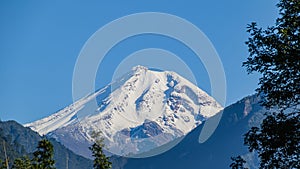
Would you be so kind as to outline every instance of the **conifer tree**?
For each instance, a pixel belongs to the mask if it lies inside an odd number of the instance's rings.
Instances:
[[[14,163],[12,167],[14,169],[32,169],[31,161],[30,160],[28,156],[23,156],[25,157],[15,159]]]
[[[54,162],[53,157],[54,151],[53,146],[50,141],[46,139],[42,139],[39,143],[36,151],[33,153],[34,157],[32,161],[33,168],[36,169],[55,169],[55,165],[54,167],[55,161]]]
[[[113,166],[110,165],[113,164],[109,161],[109,157],[106,157],[106,156],[103,151],[104,143],[103,144],[104,139],[100,136],[101,132],[93,132],[91,135],[94,140],[95,140],[94,144],[90,147],[88,148],[92,151],[92,155],[94,158],[94,162],[93,167],[96,169],[109,169]]]

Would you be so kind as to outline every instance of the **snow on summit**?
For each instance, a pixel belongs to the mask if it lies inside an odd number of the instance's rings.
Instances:
[[[41,135],[47,135],[56,139],[76,153],[85,156],[89,156],[89,151],[87,147],[91,144],[92,140],[90,135],[92,131],[101,131],[104,138],[108,151],[118,155],[135,154],[147,151],[171,141],[188,133],[204,121],[222,110],[222,106],[206,93],[184,78],[174,72],[168,71],[158,71],[141,66],[136,66],[128,73],[116,81],[95,92],[81,99],[52,115],[43,119],[24,125],[36,131]],[[90,102],[96,99],[98,105],[96,108],[91,106]],[[81,118],[77,118],[80,113]]]

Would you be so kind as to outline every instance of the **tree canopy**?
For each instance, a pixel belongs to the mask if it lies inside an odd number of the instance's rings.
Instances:
[[[281,0],[277,5],[279,9],[280,16],[276,21],[275,25],[271,26],[264,30],[258,27],[256,23],[254,22],[248,25],[248,32],[250,33],[250,37],[246,43],[248,45],[249,53],[248,60],[242,64],[247,68],[249,73],[258,72],[262,74],[262,76],[259,80],[259,88],[256,90],[267,99],[263,102],[266,107],[278,107],[282,109],[288,108],[299,105],[300,101],[300,26],[300,0]]]
[[[258,72],[262,75],[259,81],[258,93],[264,97],[262,104],[268,108],[272,108],[267,114],[260,127],[252,127],[245,135],[244,142],[248,147],[250,151],[256,151],[260,159],[260,168],[300,168],[300,112],[299,108],[300,98],[300,12],[300,0],[280,0],[277,6],[279,10],[280,17],[276,21],[275,25],[264,30],[258,27],[256,23],[252,23],[248,26],[248,30],[250,37],[246,43],[249,50],[249,57],[243,64],[247,69],[249,73]]]

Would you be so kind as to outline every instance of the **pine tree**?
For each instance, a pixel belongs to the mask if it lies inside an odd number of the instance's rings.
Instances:
[[[31,161],[30,160],[28,156],[23,156],[25,157],[15,159],[14,163],[12,167],[14,169],[32,169]]]
[[[32,161],[33,168],[36,169],[55,169],[55,165],[54,167],[55,162],[53,159],[53,155],[54,151],[53,146],[50,141],[46,139],[42,139],[39,143],[36,151],[33,153],[34,157]]]
[[[92,155],[94,158],[94,162],[93,167],[96,169],[109,169],[113,166],[110,165],[113,164],[109,161],[109,157],[106,157],[106,156],[103,151],[103,147],[105,146],[103,142],[105,140],[101,137],[100,136],[101,132],[95,133],[97,132],[93,132],[91,135],[93,139],[94,137],[95,143],[90,147],[88,148],[92,151]]]
[[[260,159],[260,168],[300,168],[300,112],[299,108],[300,102],[300,0],[280,0],[277,6],[279,8],[280,16],[276,21],[275,25],[264,30],[258,27],[256,23],[253,23],[248,26],[248,30],[250,37],[246,43],[250,54],[247,61],[243,63],[249,73],[258,72],[263,75],[259,80],[259,88],[256,90],[266,99],[261,103],[268,108],[274,110],[268,112],[260,127],[252,127],[245,135],[244,142],[248,147],[250,151],[256,151]]]

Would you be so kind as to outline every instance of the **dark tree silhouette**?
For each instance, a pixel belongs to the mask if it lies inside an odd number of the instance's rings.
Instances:
[[[33,153],[34,157],[32,161],[33,168],[36,169],[55,169],[55,165],[54,167],[55,161],[54,162],[53,157],[54,151],[53,146],[50,141],[46,139],[42,139],[39,143],[36,151]]]
[[[300,158],[299,157],[299,143],[300,139],[299,130],[300,128],[299,117],[290,117],[283,113],[275,113],[272,115],[268,115],[263,121],[260,128],[255,127],[251,128],[249,132],[245,134],[245,144],[249,146],[249,150],[251,151],[255,150],[258,154],[260,158],[260,164],[261,168],[300,168],[299,162]]]
[[[277,5],[279,8],[280,14],[280,18],[277,19],[275,26],[269,27],[265,30],[258,28],[255,22],[248,25],[248,32],[250,33],[250,37],[246,43],[248,46],[249,52],[249,56],[247,61],[242,64],[247,68],[249,74],[255,71],[262,74],[262,76],[259,80],[259,85],[258,92],[264,95],[265,101],[263,104],[268,107],[276,106],[284,109],[297,106],[300,102],[300,34],[300,0],[281,0]]]
[[[94,144],[90,147],[89,148],[92,152],[92,154],[94,158],[94,162],[93,167],[96,169],[110,169],[112,167],[112,163],[109,161],[109,157],[106,157],[106,156],[103,151],[103,147],[105,146],[103,142],[104,140],[101,136],[101,132],[93,132],[91,135],[94,140],[95,140]]]
[[[258,93],[264,97],[262,104],[269,110],[260,127],[252,127],[245,135],[244,142],[248,147],[250,151],[256,151],[260,159],[260,168],[300,168],[300,112],[299,108],[300,102],[300,29],[300,0],[280,0],[277,6],[279,8],[280,16],[276,21],[275,25],[264,30],[258,27],[256,23],[249,24],[247,31],[250,33],[250,37],[246,43],[249,50],[249,56],[247,61],[243,63],[249,73],[258,72],[263,76],[259,79],[259,84]]]

